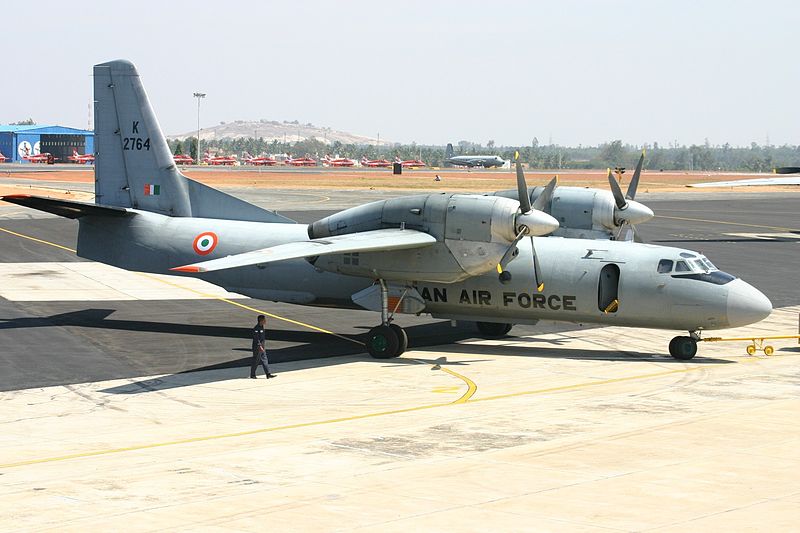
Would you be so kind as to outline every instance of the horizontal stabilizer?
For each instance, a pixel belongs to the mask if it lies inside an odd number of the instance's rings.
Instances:
[[[426,233],[404,229],[382,229],[298,242],[294,242],[221,258],[173,268],[170,270],[185,272],[207,272],[293,259],[342,253],[390,251],[426,247],[435,243],[437,239]]]
[[[71,219],[76,219],[85,216],[125,217],[136,214],[123,208],[119,207],[106,206],[83,202],[43,197],[30,195],[16,194],[17,195],[8,195],[0,197],[3,201],[35,209]]]

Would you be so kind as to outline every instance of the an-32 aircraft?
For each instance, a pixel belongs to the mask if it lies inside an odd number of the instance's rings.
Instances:
[[[382,321],[365,336],[368,352],[378,358],[399,356],[407,346],[406,332],[394,322],[398,313],[429,313],[435,317],[476,322],[484,336],[502,336],[516,323],[533,324],[543,319],[689,331],[670,341],[669,352],[680,360],[695,356],[699,334],[704,330],[741,326],[761,320],[771,313],[771,303],[759,290],[717,268],[703,255],[688,250],[615,240],[623,228],[649,218],[647,208],[634,201],[635,188],[624,197],[618,188],[580,196],[566,190],[556,210],[557,182],[528,190],[519,165],[517,195],[423,194],[373,202],[345,210],[305,226],[184,177],[176,167],[133,63],[120,60],[94,66],[96,169],[96,204],[24,195],[3,196],[6,201],[79,220],[78,256],[128,269],[160,273],[175,271],[196,276],[232,291],[267,300],[345,308],[359,307],[379,311]],[[561,230],[585,232],[584,238],[545,236]]]

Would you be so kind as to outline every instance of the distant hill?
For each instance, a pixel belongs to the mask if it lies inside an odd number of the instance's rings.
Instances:
[[[375,144],[378,140],[372,137],[364,136],[317,126],[310,124],[300,124],[296,122],[281,122],[262,119],[257,121],[247,121],[239,120],[201,129],[200,136],[202,140],[215,140],[258,137],[263,138],[268,142],[274,140],[292,143],[305,140],[312,137],[328,144],[338,141],[344,144]],[[197,136],[196,130],[181,134],[168,135],[168,139],[173,140]],[[381,145],[390,143],[381,138]]]

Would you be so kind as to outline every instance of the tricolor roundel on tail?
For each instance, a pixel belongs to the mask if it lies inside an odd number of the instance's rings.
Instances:
[[[204,256],[209,254],[214,250],[217,245],[219,240],[217,236],[214,232],[205,232],[198,235],[193,242],[193,250],[199,255]]]

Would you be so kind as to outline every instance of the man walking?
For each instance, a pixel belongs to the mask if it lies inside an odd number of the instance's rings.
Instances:
[[[265,330],[266,318],[263,314],[257,317],[257,323],[253,329],[252,354],[250,379],[256,379],[256,371],[259,364],[263,367],[267,379],[277,377],[269,372],[268,360],[266,352],[266,334]]]

